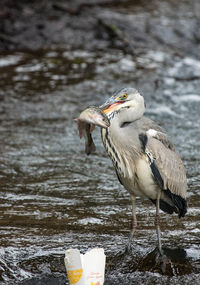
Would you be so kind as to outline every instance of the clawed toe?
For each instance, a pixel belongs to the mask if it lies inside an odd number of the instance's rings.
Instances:
[[[166,269],[166,265],[170,263],[171,263],[171,261],[163,252],[163,251],[158,250],[158,253],[156,255],[156,264],[158,264],[160,266],[162,273],[165,273]]]

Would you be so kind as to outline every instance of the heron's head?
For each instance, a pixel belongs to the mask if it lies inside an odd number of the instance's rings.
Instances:
[[[145,109],[144,104],[144,99],[136,89],[128,87],[129,88],[123,88],[116,92],[102,105],[100,107],[104,112],[106,114],[111,117],[112,113],[114,113],[124,111],[129,109],[132,112],[137,111],[142,111],[143,114]]]

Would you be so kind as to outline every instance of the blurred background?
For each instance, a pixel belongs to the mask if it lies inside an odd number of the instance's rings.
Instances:
[[[65,249],[78,247],[83,252],[92,247],[103,247],[107,256],[106,277],[105,285],[128,284],[198,284],[200,275],[200,118],[200,2],[187,0],[132,0],[32,0],[1,0],[0,19],[0,284],[19,284],[23,285],[44,284],[68,284],[63,261]],[[180,220],[175,216],[161,215],[161,225],[163,244],[167,255],[172,261],[163,275],[155,261],[156,233],[154,229],[155,207],[148,201],[137,200],[138,228],[133,245],[132,252],[122,258],[119,254],[126,244],[129,234],[131,215],[130,200],[129,196],[117,180],[114,170],[101,142],[99,128],[94,133],[94,138],[97,149],[95,154],[88,156],[84,153],[84,142],[79,139],[76,125],[73,119],[88,105],[100,105],[117,89],[126,86],[135,87],[144,95],[147,107],[146,115],[155,120],[166,129],[182,158],[186,167],[188,179],[188,213],[185,218]]]

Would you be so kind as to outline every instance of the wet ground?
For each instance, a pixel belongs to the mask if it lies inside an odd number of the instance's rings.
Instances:
[[[57,48],[3,52],[0,57],[0,225],[0,284],[19,284],[23,285],[44,284],[68,284],[63,261],[65,250],[71,247],[78,248],[84,252],[93,247],[103,247],[107,256],[106,277],[106,284],[198,284],[200,277],[200,206],[199,198],[200,190],[200,115],[200,61],[194,42],[189,54],[186,46],[182,49],[163,45],[149,44],[148,48],[140,44],[132,50],[132,43],[124,44],[122,50],[118,47],[123,30],[119,27],[115,50],[106,43],[103,49]],[[189,209],[186,217],[180,220],[175,215],[171,216],[162,213],[161,218],[162,239],[166,254],[171,260],[164,275],[155,263],[156,234],[154,227],[155,207],[148,201],[137,200],[138,227],[131,252],[124,256],[120,254],[127,242],[130,228],[131,212],[129,196],[117,180],[111,163],[102,146],[99,129],[95,131],[94,138],[97,149],[96,153],[87,157],[84,152],[84,142],[79,139],[74,119],[87,105],[99,105],[114,91],[123,86],[132,86],[138,88],[145,98],[147,106],[146,115],[157,121],[167,130],[183,160],[187,171],[189,189],[188,194]],[[119,11],[119,6],[116,13],[133,13],[125,7]]]

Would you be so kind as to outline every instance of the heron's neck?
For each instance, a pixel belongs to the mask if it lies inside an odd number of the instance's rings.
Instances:
[[[138,136],[138,134],[137,121],[142,118],[143,114],[145,110],[144,104],[144,100],[140,105],[136,105],[136,104],[129,107],[121,108],[112,116],[114,117],[110,117],[110,127],[108,128],[110,138],[113,142],[113,144],[116,144],[125,150],[130,149],[132,151],[136,150],[135,151],[137,154],[137,149],[139,149],[140,143]],[[130,128],[129,125],[133,125]]]
[[[140,109],[140,108],[133,109],[132,107],[122,110],[122,108],[109,116],[110,122],[110,126],[106,129],[102,129],[102,139],[105,147],[114,164],[117,171],[121,175],[125,177],[133,175],[135,162],[138,158],[140,154],[139,149],[140,151],[140,143],[138,133],[137,123],[133,124],[142,117],[144,112],[144,108]],[[129,124],[133,125],[129,129]]]
[[[140,106],[132,107],[126,106],[114,112],[109,116],[112,127],[114,129],[122,128],[125,125],[136,121],[142,117],[144,113],[145,109],[144,104],[140,104]]]

